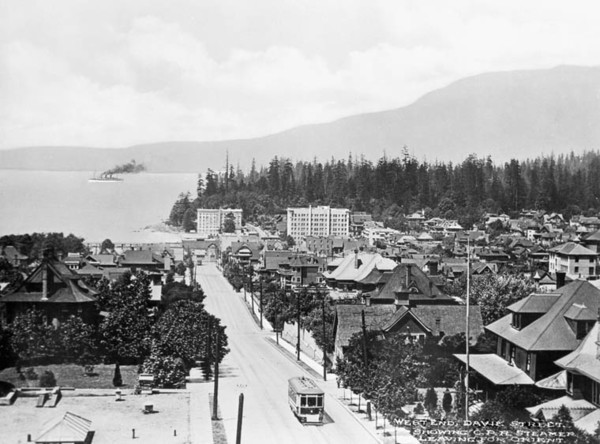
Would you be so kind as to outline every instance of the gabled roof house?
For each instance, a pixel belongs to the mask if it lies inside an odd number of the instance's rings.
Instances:
[[[5,320],[10,323],[18,315],[30,309],[42,310],[47,322],[66,320],[69,316],[74,315],[81,317],[85,322],[90,323],[96,322],[97,318],[96,297],[97,291],[86,286],[82,279],[83,277],[68,268],[65,264],[47,259],[44,259],[38,267],[27,277],[23,283],[12,292],[0,298],[0,302],[5,308]]]
[[[470,366],[477,374],[476,383],[481,388],[491,391],[497,390],[499,386],[517,384],[530,385],[557,372],[558,368],[554,362],[577,348],[585,336],[593,326],[600,303],[600,291],[587,281],[577,280],[551,293],[534,293],[508,307],[510,313],[485,327],[496,339],[496,354],[471,355]],[[465,362],[465,355],[455,355],[460,360]]]

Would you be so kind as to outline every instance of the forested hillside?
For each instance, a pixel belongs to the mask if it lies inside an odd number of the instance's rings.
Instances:
[[[229,165],[226,171],[218,174],[210,169],[205,175],[199,175],[197,196],[181,195],[170,214],[170,223],[193,227],[194,209],[200,207],[210,208],[227,207],[243,208],[246,220],[253,220],[261,215],[282,213],[289,206],[326,205],[346,207],[354,211],[368,211],[376,219],[385,221],[388,226],[400,228],[403,222],[403,215],[424,209],[426,217],[437,216],[458,220],[466,228],[479,221],[485,212],[504,212],[510,214],[525,208],[564,213],[565,218],[578,213],[595,214],[600,210],[600,152],[592,151],[577,155],[549,155],[526,161],[512,160],[503,164],[495,164],[492,158],[480,158],[473,154],[458,164],[420,162],[405,151],[400,158],[381,157],[375,164],[363,158],[331,159],[323,163],[319,161],[292,163],[289,159],[274,157],[267,166],[257,168],[254,162],[248,173]]]

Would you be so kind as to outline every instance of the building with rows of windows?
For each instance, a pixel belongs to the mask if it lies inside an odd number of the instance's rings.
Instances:
[[[197,233],[207,236],[215,235],[219,234],[227,217],[231,217],[235,224],[235,229],[237,230],[241,229],[242,223],[242,209],[228,209],[230,208],[209,209],[199,208],[197,211]]]
[[[308,236],[324,237],[329,236],[345,237],[349,236],[350,213],[350,209],[338,209],[327,206],[320,206],[314,207],[310,206],[301,208],[287,208],[287,234],[293,237],[296,242]]]

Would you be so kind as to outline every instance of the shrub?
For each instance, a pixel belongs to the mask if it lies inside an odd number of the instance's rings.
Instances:
[[[142,372],[154,375],[154,380],[157,385],[167,388],[174,387],[178,387],[185,383],[185,377],[188,372],[182,359],[172,357],[174,356],[165,355],[155,350],[144,362],[142,366]]]
[[[28,367],[24,374],[26,379],[29,380],[37,380],[39,376],[33,367]]]
[[[53,372],[48,370],[47,370],[42,373],[39,382],[40,387],[55,387],[57,384],[55,376]]]
[[[115,387],[119,387],[123,385],[123,383],[119,364],[117,363],[116,362],[113,379],[113,384]]]

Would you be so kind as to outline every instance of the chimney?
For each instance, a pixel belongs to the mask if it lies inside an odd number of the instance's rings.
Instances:
[[[429,296],[432,298],[436,297],[435,296],[435,294],[433,290],[433,283],[430,279],[429,282]]]
[[[558,289],[564,286],[565,284],[565,279],[566,273],[564,272],[558,272],[557,270],[556,275],[556,289]]]
[[[436,261],[430,261],[429,264],[429,274],[432,276],[434,276],[438,274],[438,262]]]
[[[42,263],[42,265],[41,274],[42,272],[42,299],[40,300],[44,301],[48,300],[48,275],[47,264],[47,260],[45,257]]]
[[[598,332],[596,344],[596,359],[599,360],[600,360],[600,330],[599,328]],[[598,314],[597,323],[599,323],[600,325],[600,308],[598,308]]]

